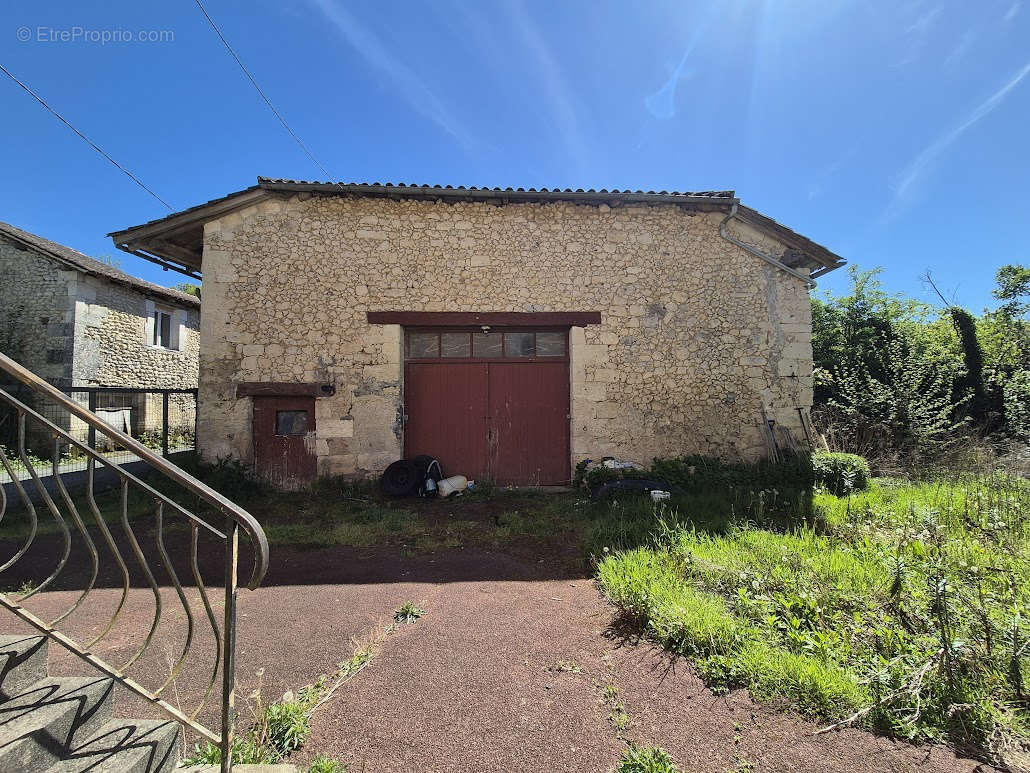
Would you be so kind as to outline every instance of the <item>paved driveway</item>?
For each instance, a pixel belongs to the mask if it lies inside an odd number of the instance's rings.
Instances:
[[[373,663],[349,682],[314,717],[314,735],[293,761],[303,763],[319,752],[352,763],[351,771],[579,771],[594,773],[613,771],[627,741],[665,746],[684,771],[795,770],[932,771],[974,770],[976,765],[939,748],[913,747],[849,729],[816,738],[812,722],[754,705],[743,691],[720,698],[705,688],[686,663],[642,643],[627,640],[611,629],[612,611],[588,577],[562,566],[498,553],[464,550],[412,557],[395,552],[278,549],[266,586],[254,592],[240,591],[239,675],[242,698],[257,683],[256,672],[263,668],[262,691],[266,701],[312,680],[351,654],[354,644],[408,599],[425,608],[425,617],[388,635]],[[150,590],[133,588],[124,625],[96,651],[104,657],[127,657],[141,642],[149,620]],[[181,645],[182,613],[174,611],[174,595],[166,588],[167,613],[143,669],[156,675],[175,659]],[[188,706],[202,687],[210,649],[200,636],[197,655],[168,696]],[[85,673],[80,661],[55,647],[50,658],[54,674]],[[75,594],[62,591],[42,595],[35,608],[44,612],[65,607]],[[153,709],[126,695],[118,707],[124,716],[154,715]],[[95,630],[100,616],[90,613],[68,619],[73,634]],[[614,704],[621,704],[630,719],[621,733],[611,718]],[[96,601],[111,608],[120,593],[104,588]]]

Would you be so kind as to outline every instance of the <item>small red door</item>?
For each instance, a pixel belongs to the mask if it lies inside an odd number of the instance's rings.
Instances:
[[[255,462],[256,471],[261,478],[282,489],[299,489],[311,484],[315,480],[317,469],[315,450],[315,414],[313,397],[297,397],[255,396],[253,400],[253,423]]]

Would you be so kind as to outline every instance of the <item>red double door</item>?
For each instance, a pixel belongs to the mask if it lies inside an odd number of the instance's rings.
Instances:
[[[405,451],[408,458],[424,453],[439,459],[445,475],[461,474],[471,479],[485,479],[508,485],[563,485],[570,481],[569,430],[569,374],[567,357],[560,360],[505,361],[447,360],[407,362],[405,376]]]

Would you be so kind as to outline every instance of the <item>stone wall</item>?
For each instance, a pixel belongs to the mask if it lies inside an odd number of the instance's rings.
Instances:
[[[145,292],[67,267],[61,262],[0,236],[0,340],[12,350],[7,352],[26,367],[59,387],[109,386],[143,388],[196,388],[198,384],[199,310],[148,298]],[[181,323],[182,347],[176,351],[150,346],[147,325],[154,303],[179,315],[172,321]]]
[[[150,299],[143,292],[96,277],[79,273],[70,289],[75,301],[75,353],[72,377],[76,386],[115,386],[141,388],[196,388],[198,384],[199,334],[199,310],[195,307],[186,309],[159,299]],[[167,349],[151,345],[151,329],[147,326],[155,305],[173,313],[172,324],[181,330],[175,334],[185,336],[179,349]]]
[[[59,264],[24,247],[0,234],[0,349],[24,366],[56,385],[66,387],[71,384],[73,351],[74,304],[69,292],[69,282],[74,280],[76,272],[62,269]]]
[[[768,451],[766,418],[802,437],[801,415],[811,406],[811,328],[809,298],[805,284],[723,239],[718,232],[723,214],[690,212],[674,205],[626,205],[448,203],[303,194],[261,203],[205,225],[199,444],[206,457],[252,459],[251,400],[234,398],[236,381],[333,382],[337,394],[316,400],[318,470],[324,474],[365,474],[380,471],[402,450],[402,331],[396,326],[367,324],[366,311],[601,311],[602,324],[571,331],[572,460],[609,454],[640,460],[696,452],[754,459]],[[782,255],[785,247],[742,225],[733,225],[735,236]]]

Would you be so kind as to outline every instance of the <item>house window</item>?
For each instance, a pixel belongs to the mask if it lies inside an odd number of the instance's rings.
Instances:
[[[172,312],[167,310],[157,309],[154,312],[153,336],[152,345],[163,348],[169,349],[173,348],[172,333]]]

